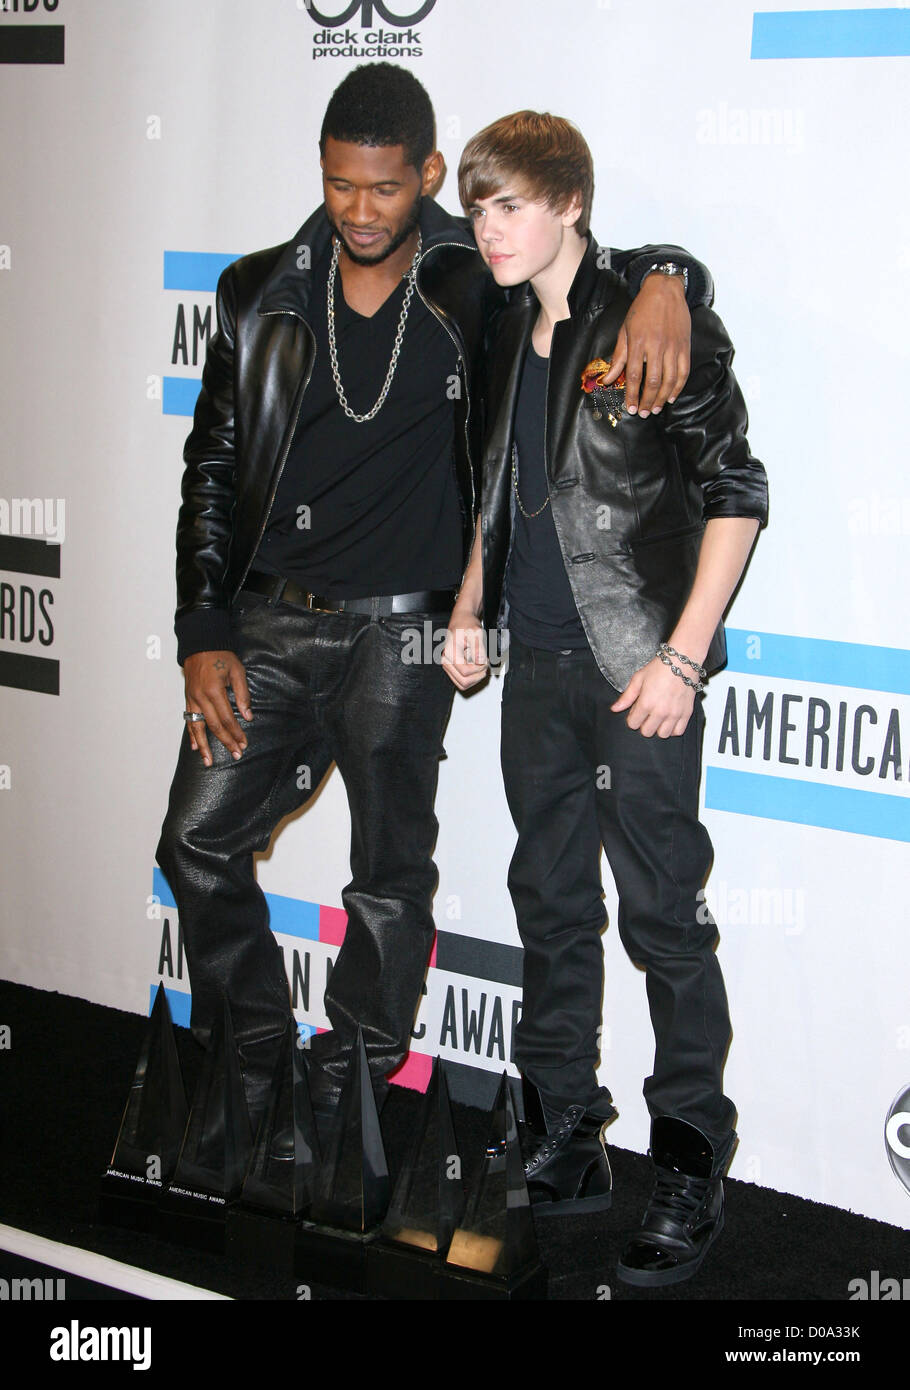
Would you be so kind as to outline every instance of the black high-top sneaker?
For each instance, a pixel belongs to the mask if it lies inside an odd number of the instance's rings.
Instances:
[[[622,1254],[617,1269],[618,1278],[629,1284],[652,1287],[682,1282],[695,1274],[724,1225],[724,1201],[722,1179],[737,1139],[734,1132],[717,1151],[703,1133],[693,1125],[670,1116],[653,1119],[650,1154],[655,1168],[655,1184],[641,1227]]]
[[[535,1088],[526,1082],[524,1089],[526,1116],[531,1135],[524,1171],[534,1216],[567,1215],[605,1210],[612,1204],[612,1176],[606,1149],[605,1135],[606,1127],[618,1112],[611,1106],[602,1107],[603,1113],[593,1114],[580,1105],[569,1106],[561,1116],[541,1105]]]

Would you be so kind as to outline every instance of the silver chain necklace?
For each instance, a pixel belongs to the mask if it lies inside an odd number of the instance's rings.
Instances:
[[[346,399],[340,375],[335,334],[334,285],[340,250],[340,241],[334,240],[333,253],[328,278],[327,302],[329,347],[332,371],[338,400],[348,418],[358,423],[370,421],[377,415],[384,403],[392,383],[401,349],[410,303],[416,284],[416,272],[422,249],[422,235],[418,231],[418,242],[414,257],[406,277],[408,282],[386,379],[376,403],[367,414],[356,414]]]
[[[517,449],[513,442],[511,468],[513,488],[517,503],[522,515],[527,519],[532,519],[541,514],[549,504],[550,500],[549,494],[545,501],[539,508],[532,512],[527,511],[523,503],[519,492],[518,483],[517,458]]]

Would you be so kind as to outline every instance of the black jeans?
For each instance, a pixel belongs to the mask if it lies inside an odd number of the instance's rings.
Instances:
[[[267,904],[254,876],[253,853],[265,849],[278,822],[311,798],[334,760],[345,783],[351,816],[351,881],[341,893],[349,924],[324,999],[333,1031],[311,1039],[311,1054],[321,1069],[314,1077],[314,1099],[335,1100],[358,1023],[362,1026],[372,1075],[382,1077],[404,1058],[433,939],[432,897],[438,880],[432,857],[438,826],[433,810],[443,736],[455,690],[439,664],[403,661],[403,630],[423,627],[424,613],[382,618],[317,612],[243,592],[233,611],[237,655],[244,662],[254,718],[245,728],[249,745],[237,763],[211,733],[212,767],[207,769],[184,737],[157,856],[175,895],[184,936],[193,997],[192,1027],[199,1040],[206,1041],[226,993],[251,1099],[260,1100],[278,1040],[291,1016],[288,986],[278,945],[270,931]]]
[[[603,845],[619,892],[619,935],[632,961],[643,967],[656,1045],[653,1071],[643,1089],[651,1116],[675,1116],[697,1126],[713,1141],[722,1141],[731,1131],[736,1112],[722,1090],[722,1068],[731,1033],[726,996],[716,953],[717,929],[699,894],[713,859],[710,839],[697,817],[703,716],[700,696],[684,735],[667,739],[645,738],[609,707],[619,696],[603,677],[588,649],[563,654],[529,648],[512,640],[502,706],[502,764],[507,798],[519,836],[508,879],[525,953],[522,1016],[516,1031],[516,1063],[552,1107],[562,1110],[574,1102],[602,1108],[611,1097],[596,1081],[602,1006],[604,910],[599,866]]]

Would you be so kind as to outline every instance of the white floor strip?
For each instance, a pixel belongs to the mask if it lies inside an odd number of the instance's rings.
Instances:
[[[176,1300],[200,1300],[233,1301],[223,1295],[116,1261],[93,1252],[67,1245],[0,1223],[0,1249],[147,1299],[159,1301]]]

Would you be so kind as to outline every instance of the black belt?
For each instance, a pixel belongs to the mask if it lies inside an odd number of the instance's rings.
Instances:
[[[268,597],[270,603],[286,602],[315,611],[341,612],[383,617],[399,613],[420,612],[448,614],[454,603],[457,591],[453,588],[441,591],[421,591],[404,594],[342,599],[318,595],[305,590],[292,580],[262,572],[251,572],[245,579],[242,588]]]

